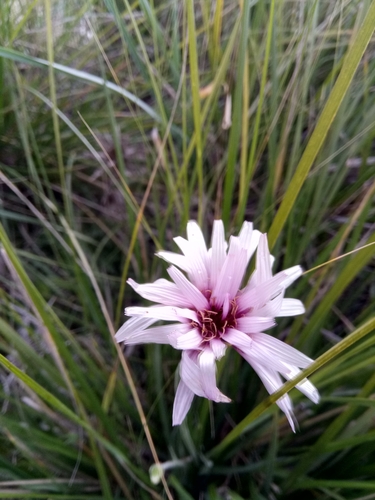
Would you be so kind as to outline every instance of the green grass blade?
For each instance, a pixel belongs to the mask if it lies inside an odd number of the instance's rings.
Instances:
[[[375,316],[368,321],[322,355],[307,368],[301,372],[301,374],[284,384],[280,389],[276,391],[262,402],[229,433],[217,446],[210,451],[209,456],[212,457],[216,456],[228,447],[233,441],[237,439],[246,431],[247,427],[267,409],[283,395],[287,393],[305,378],[306,378],[342,353],[344,351],[370,333],[375,329]]]
[[[268,233],[268,239],[270,248],[272,249],[285,224],[305,180],[325,140],[331,125],[348,90],[365,50],[369,43],[375,28],[375,1],[372,1],[369,8],[363,23],[356,35],[355,39],[350,47],[343,63],[342,68],[332,91],[321,114],[286,192]]]

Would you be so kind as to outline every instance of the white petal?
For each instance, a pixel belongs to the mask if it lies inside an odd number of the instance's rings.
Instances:
[[[188,388],[195,394],[202,397],[205,397],[204,391],[203,391],[201,383],[201,375],[200,370],[196,362],[197,358],[197,352],[184,350],[182,353],[182,357],[179,370],[180,370],[180,376]]]
[[[210,349],[205,349],[198,358],[199,365],[202,375],[201,381],[203,390],[205,395],[208,399],[215,400],[217,395],[216,378],[216,366],[214,352]]]
[[[211,258],[210,269],[210,289],[213,290],[214,289],[221,270],[225,260],[227,244],[225,240],[224,223],[220,220],[215,220],[213,225],[212,240]]]
[[[283,384],[282,380],[278,373],[270,368],[257,363],[253,360],[249,360],[244,353],[241,353],[245,359],[249,362],[258,375],[262,381],[267,391],[271,394],[280,388]],[[293,408],[291,400],[289,396],[286,394],[276,401],[277,404],[286,416],[294,433],[295,431],[295,418],[293,412]]]
[[[137,331],[128,331],[116,337],[117,342],[124,341],[128,345],[132,345],[148,343],[165,344],[170,343],[170,336],[174,334],[178,335],[182,335],[185,331],[188,325],[178,324],[158,326],[158,327],[149,328],[145,330]]]
[[[125,314],[129,316],[141,316],[155,319],[156,320],[161,320],[172,321],[184,319],[184,318],[193,320],[194,321],[198,321],[196,313],[190,309],[170,306],[152,306],[148,308],[143,307],[139,307],[133,306],[125,309]]]
[[[292,283],[299,277],[302,275],[303,271],[301,267],[302,266],[297,265],[290,268],[284,270],[280,273],[278,273],[275,277],[282,273],[286,276],[285,280],[281,283],[282,288],[286,288]]]
[[[203,252],[199,245],[185,239],[181,237],[175,237],[174,240],[184,254],[187,260],[189,269],[188,274],[190,279],[199,290],[204,291],[208,289],[208,272],[207,268],[206,263],[208,259],[207,250],[204,259],[202,256]]]
[[[247,250],[247,261],[248,263],[258,246],[261,233],[257,230],[253,230],[253,224],[249,222],[245,221],[242,226],[241,230],[239,234],[239,239],[242,247]]]
[[[203,262],[206,263],[207,253],[207,249],[204,237],[202,232],[199,226],[196,221],[189,221],[187,225],[187,235],[189,243],[191,243],[199,254]]]
[[[254,311],[262,307],[270,300],[284,290],[283,284],[288,277],[287,275],[282,272],[269,279],[255,286],[251,279],[249,285],[244,288],[239,295],[237,301],[240,310],[245,310],[250,308]]]
[[[253,340],[251,348],[247,351],[244,350],[251,359],[257,362],[263,366],[270,366],[273,370],[278,372],[284,375],[289,372],[289,365],[285,366],[287,365],[274,353],[269,351],[265,346],[260,343]],[[250,334],[250,337],[253,337],[253,334]]]
[[[252,333],[251,337],[256,344],[264,346],[267,350],[271,356],[273,356],[283,362],[293,366],[301,368],[305,368],[311,364],[313,360],[291,346],[269,335],[262,333]]]
[[[217,360],[221,359],[224,355],[226,350],[226,344],[219,339],[214,339],[210,341],[210,346]]]
[[[254,274],[256,273],[256,278],[257,284],[261,283],[268,280],[272,277],[271,263],[270,258],[270,253],[268,247],[268,242],[266,234],[261,234],[259,241],[256,260],[256,270]]]
[[[181,380],[179,383],[176,393],[173,407],[172,424],[173,426],[181,424],[185,418],[191,406],[194,395],[194,393],[187,387],[185,383]]]
[[[230,402],[230,399],[228,398],[219,391],[216,385],[216,369],[215,356],[213,352],[210,348],[207,348],[201,352],[198,357],[198,361],[201,373],[201,382],[204,393],[207,398],[216,402]]]
[[[281,304],[281,308],[277,314],[278,317],[287,316],[292,316],[297,315],[304,314],[305,310],[304,306],[300,300],[294,299],[283,299]]]
[[[319,402],[320,398],[319,392],[313,384],[307,379],[303,379],[300,383],[296,385],[296,388],[305,395],[312,401],[316,404]],[[285,377],[289,380],[297,376],[301,371],[297,368],[293,367],[289,367],[291,372]]]
[[[263,317],[278,317],[280,312],[283,299],[284,293],[280,291],[277,295],[270,300],[262,307],[253,312],[249,313],[249,317],[253,314]]]
[[[231,236],[229,249],[214,290],[213,289],[211,300],[214,300],[217,306],[222,306],[224,302],[227,293],[232,300],[236,296],[244,276],[247,264],[247,253],[245,249],[241,247],[238,238],[232,237]]]
[[[182,349],[180,350],[189,349],[198,349],[202,341],[202,337],[196,328],[177,336],[175,336],[171,343],[176,349]]]
[[[156,319],[140,317],[134,317],[125,322],[116,333],[115,338],[117,342],[121,342],[132,335],[136,334],[143,331],[157,321]]]
[[[237,319],[237,326],[236,324],[237,329],[247,333],[261,332],[263,330],[273,327],[276,323],[272,318],[268,318],[251,316],[245,316]]]
[[[186,272],[189,272],[190,268],[189,266],[188,259],[183,255],[178,254],[176,253],[165,251],[161,251],[156,254],[156,255],[171,264],[175,265],[181,269]]]
[[[221,338],[231,345],[240,349],[247,353],[251,349],[252,345],[252,339],[246,334],[236,329],[230,328],[226,332]]]
[[[230,309],[230,298],[229,293],[225,293],[223,302],[222,307],[222,318],[226,318]]]
[[[165,305],[181,307],[186,307],[191,305],[187,299],[175,284],[163,279],[156,280],[154,283],[146,284],[137,284],[133,279],[128,279],[127,282],[135,291],[145,299]]]
[[[181,292],[186,298],[186,302],[190,305],[194,306],[197,309],[206,309],[209,307],[209,303],[205,297],[177,268],[172,266],[168,270],[169,274]]]

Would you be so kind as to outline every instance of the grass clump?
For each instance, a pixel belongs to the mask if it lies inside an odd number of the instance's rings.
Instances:
[[[293,499],[302,494],[319,499],[373,499],[374,427],[374,254],[375,250],[374,57],[375,2],[339,0],[243,2],[167,1],[79,2],[4,0],[0,6],[0,295],[1,397],[0,498],[114,498]],[[208,406],[207,400],[196,400],[186,422],[179,428],[171,428],[174,376],[180,355],[168,346],[144,346],[121,349],[113,342],[113,334],[123,320],[123,307],[139,300],[125,284],[129,275],[143,284],[165,275],[165,265],[153,255],[158,248],[173,250],[172,237],[184,233],[187,220],[197,218],[207,236],[216,217],[224,219],[229,236],[247,219],[269,235],[278,270],[300,263],[307,271],[292,292],[306,304],[307,314],[292,321],[280,321],[273,333],[315,359],[311,379],[322,394],[322,403],[313,406],[292,390],[301,431],[294,436],[250,368],[231,351],[219,366],[221,390],[233,398],[234,404]],[[158,461],[165,465],[165,483],[153,484],[147,470]]]

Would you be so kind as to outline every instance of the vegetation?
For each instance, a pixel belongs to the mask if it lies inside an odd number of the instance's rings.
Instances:
[[[375,0],[269,0],[265,1],[235,0],[85,0],[3,0],[0,4],[0,381],[0,498],[71,499],[283,499],[310,498],[344,500],[375,499],[375,401],[375,289],[374,285],[375,221],[375,96]],[[181,427],[170,425],[179,353],[169,346],[151,345],[122,348],[114,343],[114,333],[124,320],[123,306],[140,302],[125,280],[130,276],[142,284],[166,275],[166,264],[154,255],[157,249],[175,250],[172,237],[185,234],[187,220],[198,219],[208,240],[214,218],[223,218],[229,237],[246,219],[268,234],[276,260],[275,271],[300,263],[307,272],[287,293],[305,302],[306,315],[280,321],[272,333],[317,360],[307,371],[323,398],[316,406],[292,389],[297,381],[288,382],[276,396],[268,397],[258,377],[236,352],[228,352],[219,365],[219,388],[233,399],[232,405],[212,404],[198,397]],[[295,435],[273,401],[290,389],[300,428]],[[158,462],[165,464],[165,478],[158,482]]]

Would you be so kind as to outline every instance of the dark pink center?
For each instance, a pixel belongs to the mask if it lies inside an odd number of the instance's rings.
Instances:
[[[228,312],[224,318],[223,308],[218,308],[214,305],[211,305],[210,310],[203,310],[197,311],[199,322],[192,322],[192,326],[198,329],[202,336],[202,341],[209,341],[216,338],[221,338],[227,328],[235,328],[237,323],[236,318],[238,307],[234,298],[230,303]]]

